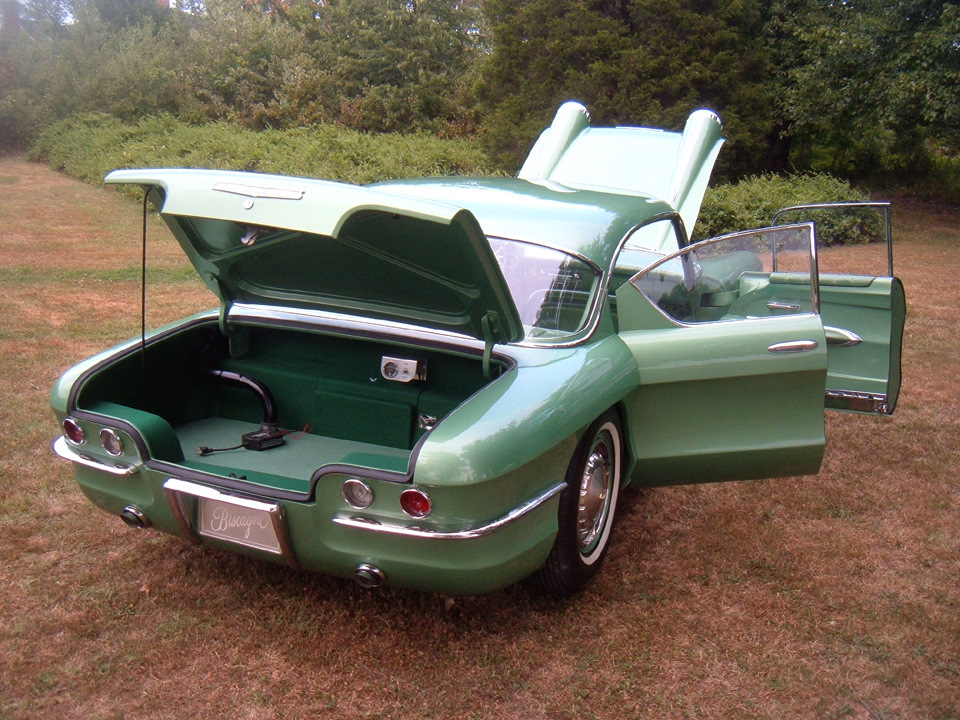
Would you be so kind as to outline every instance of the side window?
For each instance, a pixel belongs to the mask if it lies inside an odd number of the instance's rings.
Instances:
[[[851,276],[866,277],[893,276],[891,209],[890,202],[851,202],[794,206],[780,210],[773,219],[771,225],[806,222],[812,222],[816,227],[821,284],[843,286],[852,282]]]
[[[814,228],[811,223],[750,231],[705,240],[666,257],[634,276],[630,281],[650,302],[673,320],[683,324],[724,321],[817,312],[817,273]]]
[[[617,292],[620,287],[640,272],[675,252],[681,245],[685,244],[685,235],[679,218],[667,217],[644,225],[634,230],[624,243],[617,257],[610,279],[608,290],[609,302],[614,321],[619,327]]]
[[[609,291],[612,295],[625,282],[629,280],[639,272],[675,252],[684,243],[682,227],[677,225],[679,218],[665,218],[637,228],[626,240],[617,258],[611,280]]]

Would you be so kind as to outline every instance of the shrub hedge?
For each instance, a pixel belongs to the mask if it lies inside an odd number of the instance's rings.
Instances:
[[[310,177],[357,183],[413,176],[438,176],[456,174],[485,175],[497,172],[477,143],[466,139],[442,139],[426,134],[370,134],[326,124],[289,130],[250,131],[232,123],[220,122],[196,126],[162,114],[129,124],[105,114],[81,114],[56,123],[41,133],[30,154],[32,159],[44,161],[67,174],[90,182],[100,182],[105,174],[113,169],[136,167],[174,167],[231,169]]]
[[[751,177],[735,184],[720,185],[707,191],[696,227],[694,239],[710,237],[746,229],[764,227],[771,223],[776,212],[782,208],[800,204],[835,202],[855,202],[869,200],[868,194],[851,187],[847,181],[823,174]],[[874,237],[874,227],[858,229],[855,225],[859,220],[844,218],[841,228],[822,227],[823,222],[818,222],[821,240],[828,244],[867,242]]]
[[[109,115],[86,113],[69,117],[46,128],[32,149],[31,157],[77,178],[97,184],[112,169],[136,167],[187,167],[243,170],[364,183],[401,177],[504,174],[486,155],[477,141],[462,139],[442,139],[426,134],[380,134],[364,133],[327,124],[288,130],[251,131],[235,124],[220,122],[196,126],[162,113],[130,124]],[[847,182],[827,175],[758,176],[741,182],[708,189],[694,236],[701,238],[768,225],[779,208],[802,203],[866,200],[866,194],[850,187]],[[826,242],[863,242],[869,239],[860,219],[819,227]]]

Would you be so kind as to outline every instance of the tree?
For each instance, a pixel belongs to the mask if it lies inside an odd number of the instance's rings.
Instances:
[[[11,42],[12,38],[21,30],[21,8],[18,0],[0,0],[0,47]]]
[[[479,17],[473,5],[455,0],[338,0],[327,2],[317,8],[317,18],[324,31],[322,40],[316,44],[321,64],[328,69],[327,77],[339,102],[342,120],[359,129],[382,131],[404,131],[427,127],[439,129],[444,121],[453,122],[457,113],[456,100],[477,54]]]
[[[960,8],[956,4],[925,0],[859,0],[855,2],[801,3],[805,11],[794,25],[795,64],[786,68],[781,107],[800,150],[795,159],[801,163],[840,173],[866,176],[893,171],[900,174],[923,172],[929,153],[928,142],[951,143],[955,150],[960,137]]]
[[[723,158],[728,172],[741,173],[762,163],[765,139],[773,132],[773,113],[766,112],[772,102],[767,85],[771,72],[762,36],[765,4],[757,0],[528,0],[487,0],[484,7],[493,32],[493,50],[485,65],[481,96],[489,113],[484,124],[486,141],[493,152],[516,163],[563,100],[576,99],[587,105],[595,122],[605,124],[637,124],[680,129],[689,113],[700,107],[708,107],[721,114],[729,142]]]
[[[164,9],[154,0],[89,0],[99,13],[101,20],[108,25],[117,28],[124,28],[141,24],[146,20],[159,21],[163,16]]]
[[[486,113],[483,124],[485,145],[505,164],[517,166],[539,133],[549,122],[557,107],[566,100],[577,99],[593,108],[597,98],[616,95],[621,56],[628,49],[629,27],[620,19],[609,16],[586,0],[485,0],[483,8],[491,33],[492,50],[482,68],[478,92]]]

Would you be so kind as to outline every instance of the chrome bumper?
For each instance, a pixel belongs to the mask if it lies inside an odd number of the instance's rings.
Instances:
[[[484,525],[453,531],[444,531],[426,528],[397,525],[355,515],[338,514],[333,517],[333,522],[338,525],[365,531],[418,539],[435,540],[463,540],[479,538],[497,532],[535,509],[562,491],[567,484],[561,481],[537,496],[531,499],[499,518]]]
[[[55,454],[62,458],[90,468],[116,475],[126,476],[135,474],[139,472],[139,466],[117,463],[111,465],[83,454],[68,444],[64,437],[60,436],[54,443],[52,448]]]

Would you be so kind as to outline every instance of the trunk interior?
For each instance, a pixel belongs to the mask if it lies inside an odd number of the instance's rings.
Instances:
[[[82,383],[76,408],[120,418],[138,429],[153,459],[295,492],[310,492],[311,477],[319,467],[333,465],[359,466],[377,471],[406,473],[411,452],[418,440],[446,415],[486,384],[481,357],[430,348],[413,348],[387,342],[333,336],[285,328],[251,326],[241,328],[233,343],[234,352],[214,321],[180,330],[148,345],[145,359],[138,350],[99,368]],[[245,434],[258,432],[269,418],[271,398],[283,440],[282,445],[259,451],[240,446]],[[424,377],[408,382],[387,380],[381,370],[388,357],[413,362]],[[503,364],[493,361],[490,375],[495,376],[503,372]],[[252,385],[266,388],[267,400]],[[252,382],[237,382],[238,373]],[[199,448],[212,451],[199,455]]]

